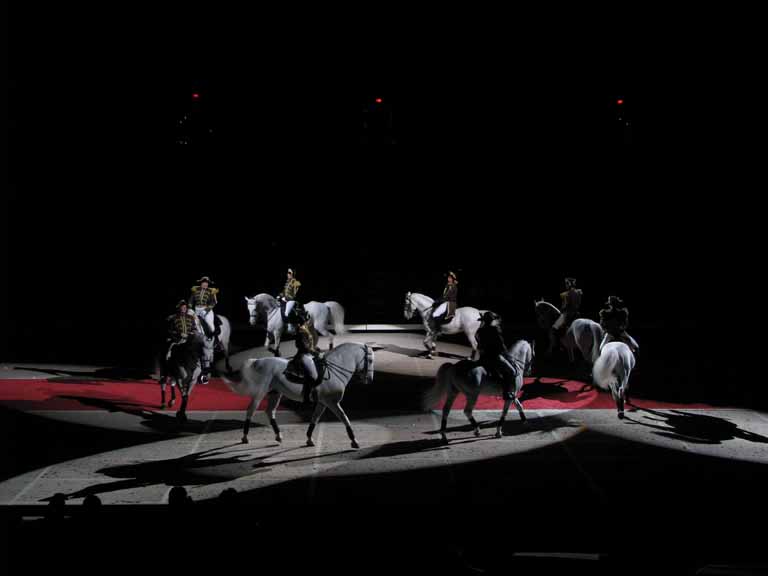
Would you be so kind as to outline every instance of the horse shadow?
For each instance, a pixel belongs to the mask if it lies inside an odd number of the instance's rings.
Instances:
[[[678,410],[661,411],[633,406],[635,413],[642,412],[656,416],[656,419],[644,415],[644,419],[661,424],[651,423],[625,416],[626,420],[635,424],[644,426],[657,430],[656,435],[692,443],[716,445],[729,440],[740,439],[757,443],[768,444],[768,437],[742,429],[736,424],[723,418],[703,414],[686,412]]]
[[[545,418],[529,419],[523,421],[514,419],[505,421],[502,427],[503,436],[521,436],[532,432],[551,431],[561,428],[568,428],[579,427],[579,424],[571,423],[558,419]],[[473,432],[474,428],[470,423],[462,424],[446,428],[445,433],[456,432]],[[478,421],[480,430],[493,428],[494,432],[499,420]],[[425,431],[424,434],[431,435],[437,435],[442,433],[439,429],[435,430]]]
[[[85,371],[81,370],[70,370],[46,368],[37,368],[17,366],[13,369],[26,370],[52,375],[47,381],[59,383],[70,383],[100,385],[99,381],[124,381],[147,380],[153,378],[153,373],[147,370],[130,368],[112,367],[108,367]]]
[[[547,398],[553,396],[557,396],[557,400],[564,403],[571,403],[580,401],[587,385],[576,391],[570,391],[562,385],[571,380],[565,379],[557,382],[549,383],[541,382],[538,377],[534,381],[523,386],[520,398],[521,402],[538,398]]]
[[[70,395],[60,395],[56,398],[75,400],[86,406],[92,407],[112,412],[119,412],[142,418],[140,424],[154,431],[166,434],[171,433],[187,432],[196,434],[218,432],[240,429],[243,427],[243,422],[234,420],[196,420],[189,417],[182,425],[175,415],[166,414],[143,408],[147,405],[125,401],[114,401],[105,399]],[[263,427],[263,424],[253,423],[251,427]]]
[[[304,446],[283,449],[256,456],[242,453],[252,452],[252,447],[235,450],[221,451],[243,446],[239,442],[209,449],[176,458],[105,467],[95,472],[117,480],[98,483],[65,495],[66,499],[83,498],[89,495],[96,495],[118,491],[156,486],[173,486],[209,485],[227,482],[268,470],[279,465],[294,466],[307,461],[318,461],[326,458],[335,459],[356,451],[350,449],[327,454],[312,454],[275,462],[265,462],[271,458],[303,449]],[[270,444],[265,447],[279,447],[279,444]],[[49,501],[54,497],[48,497],[40,501]]]

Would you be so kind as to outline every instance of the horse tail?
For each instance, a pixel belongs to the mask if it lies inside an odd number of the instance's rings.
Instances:
[[[269,373],[270,364],[265,362],[254,359],[249,359],[244,363],[239,372],[229,376],[232,380],[222,377],[226,384],[237,394],[249,396],[255,400],[257,407],[269,391],[273,375]]]
[[[222,379],[229,388],[234,392],[240,394],[242,389],[245,384],[243,374],[254,361],[250,359],[244,363],[239,371],[229,373],[220,375]]]
[[[344,322],[345,318],[345,312],[343,307],[338,302],[330,301],[326,303],[331,315],[331,323],[332,323],[334,332],[338,335],[343,335],[346,331]]]
[[[603,333],[602,329],[599,324],[594,323],[590,326],[590,330],[592,337],[591,347],[590,354],[590,358],[593,365],[596,363],[600,353],[600,345],[602,341],[603,337]]]
[[[448,392],[453,384],[453,365],[449,363],[444,363],[439,367],[436,377],[435,384],[430,387],[424,394],[423,399],[423,406],[425,410],[429,410],[439,402]]]
[[[593,376],[593,381],[596,386],[606,391],[615,390],[618,383],[618,379],[615,370],[620,360],[619,356],[614,349],[610,348],[608,350],[604,350],[595,363],[592,370]]]

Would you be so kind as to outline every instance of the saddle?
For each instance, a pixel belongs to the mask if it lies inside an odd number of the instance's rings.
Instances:
[[[288,365],[284,372],[286,379],[294,383],[301,384],[309,383],[313,388],[324,379],[327,368],[327,364],[324,358],[314,355],[313,360],[318,374],[318,378],[317,382],[308,380],[300,363],[300,362],[292,360]]]

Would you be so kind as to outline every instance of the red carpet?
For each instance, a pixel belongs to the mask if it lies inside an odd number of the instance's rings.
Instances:
[[[0,404],[20,410],[108,410],[112,407],[158,410],[160,401],[160,386],[153,380],[135,381],[83,380],[71,379],[59,382],[42,379],[0,379]],[[592,390],[581,392],[583,383],[545,378],[535,381],[529,377],[523,389],[523,402],[526,409],[608,409],[616,408],[609,394]],[[196,385],[189,403],[189,409],[210,411],[225,410],[246,410],[250,398],[237,395],[230,391],[224,382],[214,378],[208,385]],[[647,408],[713,408],[704,404],[679,404],[639,399],[632,399],[637,406]],[[504,404],[500,398],[481,396],[475,409],[500,409]],[[465,396],[459,396],[454,403],[453,409],[462,409],[465,405]],[[170,399],[170,386],[166,392]],[[265,407],[266,399],[260,407]]]

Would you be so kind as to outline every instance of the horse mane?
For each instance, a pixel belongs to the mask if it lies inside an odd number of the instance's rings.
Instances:
[[[537,311],[540,307],[543,307],[555,312],[559,315],[561,313],[560,309],[555,306],[552,304],[544,300],[539,300],[541,301],[536,302],[536,307]]]

